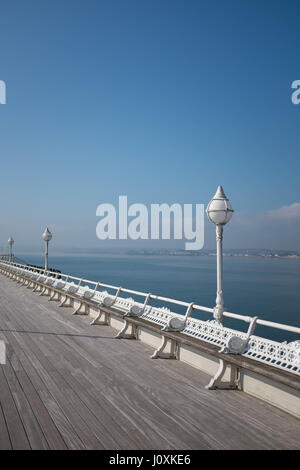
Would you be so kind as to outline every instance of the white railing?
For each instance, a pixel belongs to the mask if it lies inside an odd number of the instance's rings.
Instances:
[[[93,286],[93,301],[102,301],[105,296],[109,295],[107,291],[100,291],[100,287],[117,291],[113,306],[127,313],[134,305],[142,311],[140,317],[160,325],[165,328],[169,325],[171,320],[175,318],[182,324],[181,333],[223,347],[227,344],[230,337],[237,336],[244,340],[247,338],[247,333],[225,327],[212,319],[205,321],[191,316],[193,311],[207,312],[213,315],[214,310],[194,303],[190,303],[156,295],[94,281],[65,274],[48,271],[44,269],[6,261],[0,261],[0,265],[32,272],[37,272],[47,277],[60,278],[64,283],[74,284],[78,287],[77,294],[81,293],[85,290],[91,291],[89,286]],[[251,334],[247,348],[242,355],[300,375],[300,341],[287,342],[281,343]],[[298,327],[264,320],[257,317],[247,316],[225,311],[222,316],[249,323],[267,327],[290,332],[300,335],[300,328]],[[151,300],[156,300],[176,306],[183,306],[187,309],[185,315],[174,312],[166,307],[157,307],[149,305]],[[122,293],[130,294],[142,297],[146,300],[140,303],[131,298],[120,297]]]

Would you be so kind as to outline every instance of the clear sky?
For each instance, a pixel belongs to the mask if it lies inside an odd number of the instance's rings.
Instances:
[[[96,237],[96,208],[101,202],[116,203],[119,195],[127,195],[129,203],[207,203],[221,183],[236,211],[226,231],[226,246],[300,249],[299,140],[300,106],[291,103],[291,83],[300,78],[299,48],[300,40],[300,1],[246,0],[63,0],[0,0],[0,77],[7,85],[7,103],[0,106],[0,153],[1,157],[0,244],[4,246],[10,232],[20,247],[40,247],[41,234],[47,224],[55,235],[55,246],[106,247]],[[214,237],[210,229],[204,243],[207,248],[214,246]]]

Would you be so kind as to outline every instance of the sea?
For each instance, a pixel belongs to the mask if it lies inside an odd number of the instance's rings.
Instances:
[[[216,256],[162,256],[117,254],[52,256],[49,254],[49,267],[58,269],[64,273],[91,280],[140,291],[188,302],[192,302],[207,307],[214,307],[216,295]],[[223,283],[224,299],[226,310],[230,312],[258,317],[266,320],[300,327],[300,259],[226,256],[224,260]],[[290,342],[300,338],[297,334],[258,325],[254,334],[281,342],[285,341]],[[43,256],[31,255],[19,255],[24,262],[43,266],[44,261]],[[224,325],[233,328],[246,331],[248,325],[244,322],[230,319],[224,319]],[[184,314],[185,308],[159,302],[151,303],[166,306],[179,313]],[[197,311],[192,314],[196,317],[205,320],[212,320],[212,314]],[[142,297],[135,297],[141,301]]]

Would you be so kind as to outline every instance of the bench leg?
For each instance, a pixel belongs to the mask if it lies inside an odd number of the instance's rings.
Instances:
[[[72,313],[72,315],[75,315],[79,313],[83,303],[84,302],[80,301],[79,306],[76,308],[75,309]]]
[[[59,305],[59,307],[63,307],[65,304],[68,298],[67,294],[64,299],[63,299]]]
[[[79,314],[84,315],[88,315],[89,313],[89,308],[87,304],[82,301],[80,301],[79,306],[71,313],[74,315]],[[82,312],[81,310],[82,306],[84,306],[84,310]]]
[[[55,296],[56,292],[54,291],[53,291],[50,296],[48,300],[51,301]]]
[[[100,309],[99,308],[99,313],[95,319],[89,324],[91,325],[109,325],[109,314],[108,314]],[[103,315],[104,315],[104,319],[105,320],[101,321],[100,320]]]
[[[125,319],[124,324],[122,328],[119,332],[115,337],[116,338],[123,338],[129,326],[129,322],[126,320]]]
[[[40,292],[39,296],[43,296],[46,290],[46,287],[43,287],[41,292]]]
[[[209,390],[220,389],[238,389],[239,381],[239,372],[237,366],[228,363],[222,359],[220,359],[219,366],[218,370],[215,375],[210,381],[208,385],[204,387]],[[231,370],[230,371],[230,380],[226,382],[223,382],[222,379],[226,371],[227,365],[230,365]]]
[[[162,338],[161,344],[151,356],[152,359],[161,358],[177,359],[177,353],[178,347],[175,341],[171,339],[171,351],[168,353],[163,353],[163,352],[167,345],[168,339],[167,337],[163,335]]]
[[[135,325],[130,322],[125,318],[124,319],[124,324],[122,328],[119,332],[115,337],[117,339],[125,338],[132,339],[137,339],[137,330],[136,325]],[[126,335],[126,332],[131,324],[132,330],[131,334],[127,335],[129,334]]]

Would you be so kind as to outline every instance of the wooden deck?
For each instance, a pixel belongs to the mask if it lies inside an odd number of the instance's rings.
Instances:
[[[247,449],[300,449],[300,422],[295,418],[242,392],[236,391],[209,391],[204,388],[211,377],[179,361],[149,358],[153,350],[139,341],[113,339],[115,331],[107,326],[89,326],[90,318],[85,316],[71,316],[71,308],[59,308],[57,302],[48,302],[48,297],[41,297],[0,274],[0,340],[7,342],[7,364],[0,366],[0,449]]]

